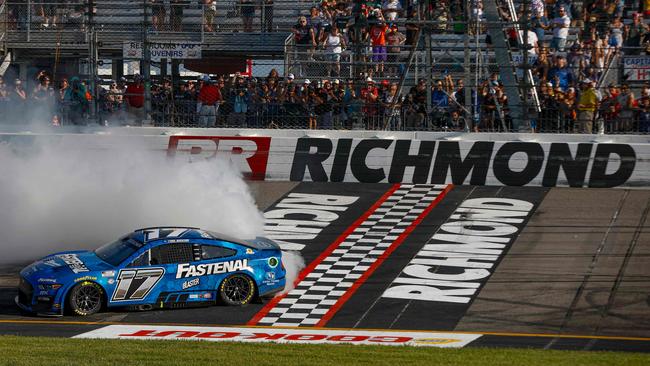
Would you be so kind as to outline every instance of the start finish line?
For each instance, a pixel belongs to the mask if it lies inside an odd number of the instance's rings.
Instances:
[[[292,329],[252,327],[248,328],[220,327],[170,326],[147,325],[111,325],[72,337],[74,338],[115,339],[188,340],[197,340],[221,342],[275,343],[296,344],[352,344],[402,346],[422,346],[448,348],[461,348],[479,338],[481,334],[464,334],[433,332],[421,332],[369,330],[321,329]]]

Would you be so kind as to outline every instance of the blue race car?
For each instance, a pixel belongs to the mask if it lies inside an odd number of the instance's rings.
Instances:
[[[41,315],[63,315],[66,311],[81,316],[95,314],[103,308],[124,307],[141,310],[211,305],[219,301],[228,305],[244,305],[257,298],[268,297],[284,289],[286,272],[283,264],[281,251],[278,245],[269,239],[260,237],[252,240],[239,240],[217,233],[196,228],[157,227],[137,230],[93,251],[74,251],[52,254],[24,268],[20,273],[19,294],[16,298],[16,303],[22,310]]]

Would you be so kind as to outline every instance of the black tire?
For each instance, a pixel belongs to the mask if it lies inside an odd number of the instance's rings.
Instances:
[[[253,300],[256,290],[254,281],[248,276],[241,274],[234,274],[229,276],[223,280],[219,287],[219,297],[226,305],[244,305],[249,303]]]
[[[84,281],[75,286],[70,292],[68,299],[68,301],[72,314],[80,316],[86,316],[94,314],[101,310],[104,298],[104,292],[102,287],[94,282]]]

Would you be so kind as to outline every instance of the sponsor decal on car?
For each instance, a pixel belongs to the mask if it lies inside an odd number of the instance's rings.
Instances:
[[[268,265],[272,268],[276,268],[279,263],[278,259],[276,257],[272,257],[268,259]]]
[[[199,279],[198,277],[191,280],[186,281],[182,284],[182,288],[183,290],[196,286],[200,284],[200,277]]]
[[[74,282],[85,281],[96,281],[97,279],[97,277],[91,276],[83,276],[85,277],[76,278],[74,281]]]
[[[278,280],[277,280],[274,272],[266,272],[265,275],[264,284],[271,285],[275,284],[280,281]]]
[[[154,267],[155,268],[137,269],[121,269],[118,275],[116,288],[111,299],[114,302],[118,301],[137,300],[143,300],[159,282],[163,276],[165,272],[164,268]]]
[[[246,250],[246,254],[253,255],[251,254],[255,254],[254,253],[253,249],[247,248]]]
[[[86,272],[90,271],[89,270],[85,265],[78,257],[76,254],[60,254],[62,255],[57,255],[57,257],[64,261],[70,268],[74,273]]]
[[[37,281],[37,282],[42,283],[56,283],[56,279],[46,278],[39,278]]]
[[[177,271],[176,278],[182,278],[193,277],[217,274],[226,273],[250,269],[248,266],[248,259],[240,259],[226,262],[203,264],[193,265],[186,263],[177,265]]]
[[[133,339],[165,339],[252,342],[301,343],[338,344],[342,343],[402,346],[421,346],[451,348],[460,348],[481,337],[481,334],[465,333],[419,332],[366,330],[324,329],[312,330],[308,329],[257,328],[213,327],[189,327],[145,325],[112,325],[75,336],[74,338]]]

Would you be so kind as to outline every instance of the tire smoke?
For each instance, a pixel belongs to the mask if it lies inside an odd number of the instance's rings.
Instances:
[[[147,151],[140,147],[124,146],[110,150],[69,148],[63,142],[42,144],[23,149],[0,143],[0,232],[1,264],[29,261],[54,252],[77,249],[93,249],[135,229],[152,226],[194,226],[220,232],[241,238],[250,238],[263,234],[263,217],[257,208],[247,186],[237,170],[228,159],[214,159],[189,162],[181,159],[168,160],[162,151]]]
[[[285,267],[286,271],[286,283],[285,288],[279,295],[287,293],[295,287],[295,283],[300,273],[305,267],[305,263],[304,259],[298,251],[282,251],[282,261]]]

